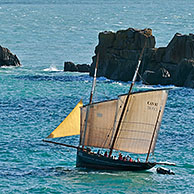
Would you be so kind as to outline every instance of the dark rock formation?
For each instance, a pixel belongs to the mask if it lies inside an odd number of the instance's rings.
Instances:
[[[189,60],[184,58],[179,64],[178,63],[177,70],[175,76],[175,85],[180,86],[182,86],[194,88],[194,60]]]
[[[104,76],[110,79],[117,80],[128,81],[132,79],[138,59],[138,58],[143,47],[145,46],[146,49],[151,49],[155,47],[155,39],[152,35],[152,29],[139,30],[130,28],[126,30],[121,30],[115,33],[111,32],[101,32],[99,35],[99,43],[95,49],[95,53],[99,53],[99,64],[98,69],[97,76]],[[92,63],[91,68],[90,75],[93,76],[96,60],[96,56],[95,56]],[[145,43],[146,39],[147,41],[146,46]],[[149,36],[147,39],[147,34]]]
[[[183,58],[190,59],[194,57],[194,35],[190,34],[191,35],[182,35],[178,33],[173,37],[173,38],[168,45],[165,50],[164,57],[163,55],[162,61],[168,63],[172,63],[177,64],[181,62]]]
[[[77,64],[78,72],[90,72],[90,68],[91,66],[87,64]]]
[[[103,76],[114,80],[131,81],[138,61],[138,59],[141,51],[145,44],[144,56],[143,54],[142,64],[139,72],[143,78],[145,84],[149,84],[153,85],[157,84],[166,85],[172,84],[177,86],[181,86],[190,87],[194,88],[194,34],[182,35],[177,33],[166,47],[155,48],[155,38],[152,34],[152,30],[150,29],[139,30],[130,28],[126,30],[121,30],[115,33],[113,32],[103,32],[99,33],[99,44],[96,46],[95,53],[99,53],[99,62],[97,76]],[[90,75],[93,76],[96,62],[96,55],[95,55],[92,62],[90,71]]]
[[[69,71],[74,72],[78,71],[78,69],[74,63],[70,62],[65,62],[64,65],[64,71]]]
[[[75,65],[74,63],[70,62],[65,62],[64,65],[64,71],[79,72],[90,72],[90,65],[84,64],[79,64]]]
[[[167,47],[160,48],[156,49],[155,54],[153,53],[152,57],[156,58],[151,62],[154,63],[154,68],[152,64],[151,66],[149,59],[147,62],[147,69],[143,72],[144,83],[148,82],[148,83],[153,85],[156,84],[168,85],[171,84],[178,86],[192,87],[194,80],[191,72],[193,71],[194,65],[194,36],[193,34],[185,35],[181,35],[177,33],[170,42]],[[146,72],[149,70],[155,71],[152,73]]]
[[[21,64],[19,60],[16,55],[13,55],[10,51],[9,49],[5,48],[4,48],[0,46],[0,67],[3,66],[21,66]]]

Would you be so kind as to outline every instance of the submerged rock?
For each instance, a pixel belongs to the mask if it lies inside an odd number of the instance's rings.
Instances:
[[[156,169],[157,173],[162,174],[164,174],[167,175],[165,174],[170,175],[175,175],[175,173],[169,169],[161,167],[159,167]]]
[[[0,47],[0,67],[3,66],[14,66],[18,67],[16,66],[21,66],[21,64],[19,60],[16,55],[13,55],[10,51],[10,50],[1,46]]]

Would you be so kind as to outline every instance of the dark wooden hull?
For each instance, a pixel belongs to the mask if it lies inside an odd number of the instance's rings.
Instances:
[[[117,160],[111,158],[103,157],[105,156],[100,156],[96,154],[90,153],[90,154],[80,149],[78,149],[77,152],[77,156],[76,167],[80,167],[92,169],[101,170],[106,170],[125,171],[139,171],[146,170],[150,169],[156,165],[156,163],[152,163],[148,162],[147,163],[143,162],[133,162]]]

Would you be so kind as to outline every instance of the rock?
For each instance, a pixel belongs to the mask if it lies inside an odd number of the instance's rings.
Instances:
[[[73,63],[71,62],[65,62],[64,65],[64,71],[66,71],[77,72],[78,70],[77,66]]]
[[[107,31],[98,33],[99,42],[95,49],[95,56],[92,57],[92,62],[91,66],[84,64],[80,65],[76,65],[71,62],[65,62],[64,71],[70,71],[89,72],[93,77],[96,64],[97,54],[99,52],[99,60],[97,76],[103,76],[112,80],[131,81],[133,77],[142,49],[145,48],[141,62],[138,80],[142,77],[145,84],[150,84],[154,85],[157,84],[166,85],[173,84],[177,86],[194,87],[194,72],[193,68],[194,52],[194,34],[183,35],[176,33],[173,38],[166,47],[155,48],[155,38],[152,34],[152,29],[147,28],[142,30],[131,28],[115,32]]]
[[[163,57],[164,57],[166,49],[166,47],[161,47],[157,49],[155,57],[156,62],[161,62]]]
[[[123,49],[138,50],[143,48],[146,40],[147,39],[149,39],[147,41],[146,48],[154,48],[155,44],[155,39],[153,35],[152,37],[152,30],[150,29],[139,30],[137,29],[129,28],[126,30],[121,30],[117,32],[116,31],[115,37],[116,35],[115,40],[113,45],[115,49]],[[147,35],[149,35],[149,37],[147,38]]]
[[[10,51],[10,50],[1,46],[0,47],[0,67],[3,66],[17,66],[15,67],[21,66],[21,64],[19,60],[16,55],[13,55]]]
[[[150,29],[139,30],[130,28],[126,30],[121,30],[115,33],[111,32],[101,32],[99,35],[99,44],[96,46],[95,53],[99,53],[99,62],[97,76],[104,76],[110,79],[126,81],[131,80],[133,76],[138,60],[139,55],[141,51],[144,46],[148,49],[154,48],[155,44],[155,39],[152,35],[152,30]],[[90,71],[90,76],[93,76],[96,63],[96,56],[94,56]],[[147,44],[144,43],[147,41]]]
[[[193,87],[194,89],[194,60],[183,59],[179,64],[178,64],[176,73],[175,78],[175,84],[178,86]]]
[[[170,73],[165,68],[161,68],[156,71],[157,72],[146,70],[143,75],[143,82],[144,84],[153,85],[159,85],[157,84],[164,85],[168,85],[172,84],[172,79]],[[147,81],[144,81],[145,80]]]
[[[175,34],[175,35],[168,45],[165,50],[165,53],[162,59],[163,62],[172,63],[178,64],[181,60],[185,58],[188,59],[194,58],[194,35],[192,34],[186,35],[182,35],[178,33]]]
[[[84,64],[79,64],[75,65],[74,63],[70,62],[65,62],[64,65],[64,71],[77,72],[90,72],[90,65]]]
[[[110,31],[106,31],[104,32],[99,33],[99,44],[101,47],[105,47],[107,48],[112,47],[116,37],[115,35],[116,34]]]
[[[90,72],[90,65],[86,64],[77,64],[78,72]]]
[[[193,87],[193,65],[192,67],[193,62],[188,62],[194,59],[194,35],[192,34],[186,35],[176,34],[166,47],[155,48],[155,38],[152,34],[152,30],[150,29],[139,30],[137,29],[129,28],[125,30],[120,30],[115,33],[113,32],[107,31],[99,33],[99,42],[95,49],[95,54],[99,53],[99,62],[98,67],[97,76],[103,76],[114,80],[131,81],[133,77],[138,61],[142,49],[145,45],[145,48],[139,73],[144,79],[144,83],[149,84],[157,84],[166,85],[173,84],[178,86]],[[93,76],[96,63],[96,55],[92,58],[93,60],[90,70],[90,76]],[[186,64],[189,63],[190,65]]]
[[[194,68],[192,68],[192,70],[189,74],[189,75],[186,80],[184,84],[185,88],[186,87],[194,88]]]

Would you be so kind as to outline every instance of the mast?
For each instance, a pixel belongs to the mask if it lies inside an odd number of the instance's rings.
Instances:
[[[92,89],[91,90],[89,104],[93,103],[92,102],[93,94],[95,89],[96,81],[97,70],[98,66],[99,58],[99,53],[97,53],[97,57],[95,70],[94,75],[92,86]]]
[[[132,82],[130,86],[130,88],[125,101],[122,112],[121,111],[121,115],[116,129],[115,135],[114,135],[112,143],[110,148],[109,157],[111,156],[113,148],[117,138],[118,134],[121,124],[123,118],[128,102],[129,97],[131,93],[131,92],[136,80],[138,72],[141,62],[144,50],[146,45],[147,40],[146,38],[145,42],[144,47],[143,47],[139,57],[138,63],[136,68],[135,73],[133,77]],[[147,36],[145,37],[147,38]]]
[[[90,95],[89,105],[93,104],[92,103],[93,94],[95,89],[96,83],[96,79],[97,71],[99,60],[99,53],[97,53],[96,65],[94,75],[92,86],[91,92]],[[87,123],[89,114],[90,106],[87,106],[86,114],[85,125],[84,129],[84,133],[83,137],[82,142],[79,143],[83,143],[81,144],[84,145],[86,132],[87,128]]]

